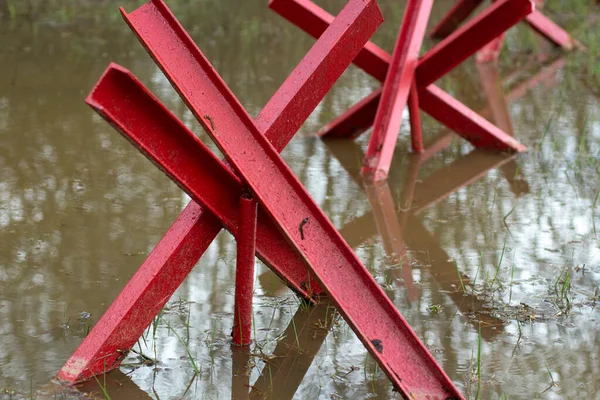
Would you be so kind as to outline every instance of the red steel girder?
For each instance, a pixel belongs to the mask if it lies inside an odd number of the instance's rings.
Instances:
[[[485,44],[518,22],[533,10],[533,3],[529,0],[503,0],[497,2],[437,45],[421,58],[415,72],[415,78],[419,91],[419,105],[422,109],[440,122],[454,128],[459,128],[456,132],[477,146],[506,151],[526,151],[525,146],[444,92],[432,83],[473,54]],[[380,88],[359,102],[335,120],[325,126],[319,133],[322,137],[357,137],[371,126],[378,108],[381,92]],[[275,11],[313,36],[318,38],[321,30],[333,17],[307,0],[272,0],[269,5]],[[357,66],[380,81],[385,81],[388,68],[391,59],[390,55],[369,41],[354,61]]]
[[[276,222],[289,241],[305,259],[311,271],[319,280],[351,327],[397,388],[407,397],[441,399],[463,397],[373,278],[272,146],[264,136],[201,52],[194,44],[171,14],[148,4],[129,14],[123,15],[199,121],[247,184],[253,195]],[[182,147],[194,145],[188,138],[178,131],[177,139]],[[376,8],[376,2],[369,1],[367,7]],[[378,20],[365,21],[377,25]]]
[[[181,283],[222,228],[224,223],[205,207],[192,200],[122,291],[57,375],[58,380],[73,384],[118,367],[120,361]],[[360,24],[360,18],[371,19],[379,13],[365,8],[363,4],[354,2],[347,6],[319,41],[312,48],[257,117],[257,122],[262,128],[265,135],[281,151],[328,89],[341,74],[359,50],[351,44],[363,45],[377,28],[374,24]],[[88,100],[95,105],[116,129],[142,129],[143,133],[154,132],[161,138],[167,138],[172,130],[187,129],[148,91],[124,69],[116,67],[109,69]],[[259,209],[257,246],[259,257],[293,289],[307,298],[322,291],[315,279],[308,277],[304,261],[289,245],[270,219]],[[239,179],[232,174],[227,167],[215,160],[209,173],[222,178],[213,180],[214,188],[224,186],[223,193],[214,197],[216,202],[213,206],[223,208],[220,202],[222,196],[227,197],[227,182],[234,185],[229,187],[229,193],[238,197],[242,189]],[[236,213],[226,220],[236,225],[238,219]],[[111,92],[104,96],[92,96],[105,90]],[[235,235],[237,227],[231,224],[229,228]],[[208,151],[204,157],[209,160],[214,156]],[[229,204],[236,200],[230,196]],[[261,247],[267,252],[261,254]]]
[[[387,76],[383,84],[381,99],[375,116],[373,130],[370,138],[362,168],[362,175],[368,179],[378,181],[387,177],[402,122],[402,114],[406,106],[419,56],[421,47],[430,13],[433,6],[433,0],[408,0]]]
[[[579,45],[568,33],[539,11],[536,10],[526,17],[525,21],[529,26],[548,40],[558,46],[568,51],[572,50],[574,46]],[[451,34],[462,22],[466,20],[469,16],[484,0],[459,0],[455,5],[432,30],[430,34],[431,37],[443,38]],[[539,0],[535,3],[541,3]],[[499,49],[500,44],[497,44]]]
[[[236,238],[237,249],[236,250],[236,276],[235,287],[234,320],[232,331],[233,343],[237,345],[247,345],[251,343],[252,318],[252,312],[254,281],[255,250],[257,225],[257,204],[248,193],[243,193],[240,197],[239,209],[240,217],[238,232]]]

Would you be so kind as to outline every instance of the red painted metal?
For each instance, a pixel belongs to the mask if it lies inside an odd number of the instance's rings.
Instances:
[[[422,137],[422,133],[420,115],[419,103],[417,85],[415,80],[413,79],[410,90],[408,98],[408,105],[410,121],[411,131],[411,140],[412,148],[415,153],[420,153],[424,151]]]
[[[556,45],[561,47],[565,50],[570,51],[578,44],[567,32],[539,11],[535,11],[525,19],[528,25],[537,32]]]
[[[446,399],[450,397],[463,398],[385,294],[304,188],[261,132],[200,51],[170,14],[147,5],[124,16],[203,126],[248,185],[253,194],[276,222],[294,246],[305,258],[309,267],[325,288],[346,320],[395,385],[408,397]],[[348,4],[366,4],[366,8],[378,11],[375,1],[355,0]],[[361,22],[378,26],[381,15]],[[182,136],[177,139],[188,145],[189,139]]]
[[[215,216],[192,201],[183,212],[108,309],[100,320],[57,374],[58,380],[72,384],[80,382],[118,367],[128,351],[136,342],[158,312],[189,273],[200,257],[223,226]]]
[[[245,193],[240,196],[239,211],[240,209],[240,220],[238,232],[236,239],[237,244],[236,263],[235,301],[234,310],[234,321],[232,334],[233,338],[233,343],[237,345],[247,345],[251,343],[252,314],[254,279],[255,250],[257,227],[257,204],[250,195]]]
[[[388,173],[402,121],[402,115],[406,106],[416,67],[418,63],[419,53],[425,33],[426,27],[433,4],[433,0],[409,0],[406,7],[402,24],[397,39],[387,77],[384,83],[379,106],[375,117],[373,131],[367,149],[362,169],[362,174],[367,180],[378,181],[387,178]]]
[[[572,50],[575,46],[584,48],[563,29],[539,11],[537,9],[525,18],[525,22],[534,30],[551,42],[567,51]],[[442,19],[430,33],[432,37],[442,38],[451,34],[484,0],[459,0],[455,5]],[[477,62],[489,62],[497,60],[503,43],[503,38],[499,38],[481,50],[483,52],[477,56]],[[543,0],[535,0],[536,6],[543,6]]]
[[[206,208],[192,202],[185,209],[93,329],[59,372],[57,378],[62,381],[73,384],[118,367],[121,360],[188,274],[223,226],[221,222]],[[267,137],[281,151],[301,125],[298,115],[308,116],[328,89],[351,61],[358,51],[347,43],[364,44],[374,32],[375,26],[356,24],[349,12],[339,16],[310,52],[320,58],[305,57],[284,83],[285,91],[279,90],[256,119]],[[131,77],[124,77],[118,74],[110,74],[117,81],[104,83],[115,92],[110,96],[92,99],[110,122],[116,127],[162,129],[162,137],[169,137],[169,128],[184,127],[178,120],[171,121],[172,116],[141,84]],[[304,262],[290,246],[264,212],[259,212],[257,244],[260,258],[296,291],[306,297],[320,293],[321,289],[314,277],[308,277]],[[288,124],[278,123],[280,131],[271,127],[279,120]],[[315,80],[319,76],[327,76],[330,80]],[[331,57],[321,56],[333,52],[334,65]],[[219,163],[213,163],[214,168],[223,169]],[[231,190],[238,196],[241,188]],[[237,217],[232,215],[230,222],[237,222]],[[260,248],[265,248],[268,253],[261,254]],[[226,167],[223,172],[216,174],[227,175]],[[135,107],[141,101],[144,107]],[[120,72],[118,67],[112,72]],[[103,79],[109,79],[106,73]],[[352,31],[348,36],[346,30]]]
[[[422,57],[415,73],[418,85],[420,90],[436,81],[461,63],[494,38],[506,31],[533,12],[534,6],[532,0],[499,0],[478,15],[439,43]]]
[[[484,45],[519,21],[533,11],[533,3],[529,0],[500,0],[437,45],[422,57],[415,71],[415,77],[420,93],[426,93],[427,100],[419,99],[419,106],[426,112],[452,129],[458,128],[456,132],[478,147],[519,152],[527,150],[524,146],[479,116],[474,112],[432,84],[438,79],[473,54]],[[379,105],[381,90],[377,90],[319,131],[321,137],[356,137],[368,129],[371,125]],[[331,18],[326,12],[306,0],[273,1],[270,5],[275,11],[315,37],[319,36],[318,28],[324,26],[324,22]],[[384,82],[391,56],[370,42],[354,61],[356,65],[380,81]],[[460,126],[461,122],[467,125]]]
[[[500,151],[514,151],[521,152],[526,150],[525,146],[519,143],[516,139],[504,132],[481,116],[465,106],[452,97],[435,86],[431,85],[425,90],[421,91],[419,96],[420,104],[423,110],[435,119],[471,142],[474,146],[489,149],[494,149]]]

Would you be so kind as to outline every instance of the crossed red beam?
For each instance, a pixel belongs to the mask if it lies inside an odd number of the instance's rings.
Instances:
[[[278,153],[381,23],[381,15],[374,0],[351,0],[326,33],[327,37],[315,45],[255,121],[253,121],[162,1],[154,0],[129,14],[123,13],[124,18],[208,133],[226,156],[236,174],[220,161],[125,69],[112,64],[88,98],[88,103],[189,194],[196,204],[189,205],[191,216],[184,211],[183,226],[172,229],[162,241],[175,244],[175,249],[160,247],[159,262],[141,268],[79,348],[59,373],[58,379],[74,382],[115,367],[179,284],[166,284],[165,269],[175,273],[179,283],[223,225],[239,237],[236,215],[240,195],[246,186],[261,205],[261,214],[257,229],[257,251],[261,253],[261,240],[271,240],[268,246],[262,246],[262,256],[270,267],[287,279],[290,285],[305,296],[311,295],[311,278],[315,278],[326,291],[348,323],[397,388],[407,397],[457,399],[462,396],[363,265],[283,161]],[[296,260],[305,261],[304,266],[297,265]],[[281,264],[272,263],[278,256]]]
[[[199,190],[202,202],[191,201],[184,210],[58,375],[61,380],[74,383],[117,367],[124,356],[122,352],[130,349],[161,308],[182,282],[223,227],[237,235],[239,217],[237,207],[238,198],[244,187],[239,178],[201,144],[192,156],[198,161],[194,175],[208,190]],[[256,118],[265,136],[281,151],[303,123],[303,117],[308,115],[321,99],[324,91],[321,86],[331,85],[347,66],[360,49],[347,48],[350,41],[364,44],[375,30],[375,26],[359,24],[363,18],[377,18],[377,14],[353,2],[346,8],[353,8],[352,12],[342,12],[330,29],[311,49]],[[111,64],[86,101],[102,112],[119,131],[133,127],[142,130],[147,139],[159,143],[171,138],[170,132],[187,131],[186,126],[179,121],[138,81],[127,70]],[[257,228],[257,255],[295,291],[308,299],[323,292],[316,280],[309,280],[303,260],[292,250],[271,219],[260,209]],[[326,72],[331,78],[320,83],[313,78]],[[357,18],[356,9],[367,15]],[[354,30],[352,37],[345,34],[347,29]],[[148,4],[166,7],[158,1]],[[217,189],[221,191],[210,197]]]
[[[461,63],[493,39],[507,30],[532,12],[534,8],[532,0],[499,0],[479,15],[457,30],[419,59],[418,54],[431,7],[431,0],[408,0],[404,18],[392,57],[370,41],[353,61],[357,66],[383,83],[383,88],[375,91],[323,128],[319,133],[323,137],[356,137],[367,130],[374,122],[374,127],[361,172],[366,179],[378,181],[387,177],[400,127],[402,111],[408,102],[411,119],[411,134],[414,151],[423,151],[418,111],[418,107],[477,147],[506,151],[524,152],[526,147],[433,84],[437,80]],[[269,7],[317,39],[334,18],[309,0],[271,0]]]
[[[524,19],[528,26],[554,44],[567,51],[571,51],[575,47],[584,48],[581,44],[571,37],[567,32],[538,10],[535,10]],[[459,0],[430,32],[430,36],[436,38],[445,38],[457,29],[484,0]],[[504,40],[503,36],[499,36],[477,54],[477,62],[488,62],[497,60]],[[544,4],[544,0],[534,0],[536,5],[540,7]]]

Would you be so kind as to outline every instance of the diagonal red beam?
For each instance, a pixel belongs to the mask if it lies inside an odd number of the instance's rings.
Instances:
[[[410,398],[463,398],[458,391],[367,270],[358,259],[269,142],[261,133],[249,116],[198,48],[194,44],[171,14],[153,4],[146,4],[132,13],[123,15],[208,133],[215,141],[258,200],[276,222],[289,241],[306,260],[311,271],[320,281],[348,323],[397,388]],[[370,7],[377,9],[375,1],[358,0]],[[178,137],[183,146],[191,145],[187,137]],[[380,17],[363,23],[379,25]]]
[[[401,27],[397,39],[386,80],[384,81],[381,98],[374,121],[374,128],[367,149],[361,173],[369,180],[376,181],[382,180],[387,177],[402,122],[402,114],[406,106],[414,75],[428,20],[433,4],[433,0],[409,0],[406,7]]]
[[[122,357],[135,343],[148,325],[188,274],[209,245],[223,227],[223,223],[206,208],[192,201],[185,209],[166,234],[58,374],[56,378],[69,383],[75,383],[117,367]],[[343,10],[335,21],[288,78],[257,117],[257,122],[278,150],[282,150],[304,120],[317,105],[326,91],[349,64],[358,51],[348,47],[348,42],[364,44],[377,28],[371,24],[363,25],[358,17],[369,18],[376,14],[356,2],[349,11]],[[145,126],[150,130],[162,128],[161,137],[168,137],[172,129],[187,129],[141,85],[127,79],[119,81],[119,74],[113,74],[118,84],[111,84],[115,91],[112,97],[93,99],[114,126],[133,129]],[[259,228],[264,232],[258,237],[259,245],[270,253],[259,255],[292,288],[307,298],[322,291],[313,277],[307,285],[308,278],[304,262],[288,244],[269,218],[259,210]],[[225,179],[212,182],[216,185],[238,181],[222,164],[213,161],[214,172]],[[135,121],[136,110],[142,121]],[[238,193],[239,189],[234,188],[231,192]],[[143,106],[136,108],[139,100]],[[233,214],[229,221],[235,222]],[[236,230],[232,224],[229,229]]]
[[[568,51],[572,50],[577,43],[567,32],[539,11],[536,10],[526,17],[525,21],[529,26],[548,40],[558,46]],[[430,32],[430,37],[443,38],[449,35],[456,30],[484,0],[459,0],[453,7]]]
[[[431,84],[474,53],[497,35],[514,25],[533,10],[533,3],[529,0],[503,0],[495,3],[429,51],[420,61],[415,72],[417,84],[422,92],[427,92],[431,98],[445,92]],[[378,89],[339,117],[324,127],[319,133],[322,137],[356,137],[368,129],[372,124],[379,104],[381,89]],[[330,20],[331,16],[308,0],[272,0],[269,6],[278,13],[315,37],[319,34],[318,27],[323,27],[325,22]],[[389,54],[370,42],[362,50],[354,61],[357,66],[380,81],[384,81],[391,58]],[[454,99],[450,102],[443,99],[434,103],[443,109],[432,108],[433,102],[422,102],[420,98],[420,108],[441,122],[446,120],[459,121],[469,121],[475,113]],[[514,140],[490,123],[481,118],[471,123],[478,127],[483,139],[477,145],[491,144],[491,148],[514,151],[525,151],[525,147],[521,145],[513,146]],[[468,140],[474,136],[468,135]]]
[[[424,111],[432,117],[472,143],[475,147],[489,149],[494,149],[500,151],[514,151],[521,152],[526,150],[526,147],[517,140],[491,123],[487,120],[461,103],[445,92],[432,84],[427,89],[420,92],[419,97],[420,104]],[[450,113],[446,111],[450,109],[457,111]]]
[[[526,22],[531,28],[556,45],[567,51],[571,51],[577,43],[567,32],[539,11],[535,11],[526,18]]]

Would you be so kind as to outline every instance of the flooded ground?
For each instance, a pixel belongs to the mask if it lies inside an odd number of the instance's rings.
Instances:
[[[61,393],[49,383],[190,199],[82,102],[110,60],[131,69],[166,105],[208,144],[208,138],[117,14],[118,4],[131,11],[137,3],[109,1],[90,7],[33,10],[35,18],[15,7],[0,24],[0,398],[74,398],[237,399],[250,398],[294,399],[399,398],[346,323],[326,301],[316,308],[303,305],[264,265],[257,265],[253,341],[249,349],[231,348],[235,240],[223,231],[136,346],[120,370],[99,379],[107,394],[95,382],[81,386],[81,393]],[[516,157],[479,152],[423,114],[424,139],[436,150],[419,157],[410,153],[406,119],[388,183],[373,186],[362,184],[357,176],[368,136],[353,142],[324,142],[313,136],[317,129],[378,86],[359,69],[350,67],[282,155],[459,388],[471,399],[595,399],[600,388],[600,225],[600,93],[578,56],[549,53],[521,24],[508,37],[513,60],[505,52],[500,66],[477,66],[471,59],[439,83],[451,93],[527,145],[530,152]],[[169,2],[177,16],[251,114],[255,116],[314,41],[267,9],[263,0],[215,2]],[[386,22],[374,39],[388,50],[393,43],[404,5],[380,0]],[[437,1],[431,21],[436,21],[453,2]],[[337,13],[342,0],[319,3]]]

